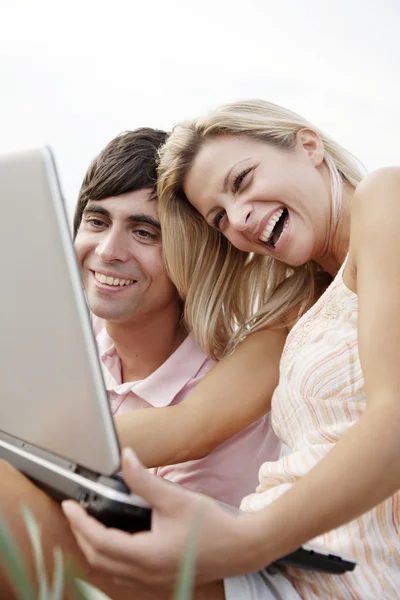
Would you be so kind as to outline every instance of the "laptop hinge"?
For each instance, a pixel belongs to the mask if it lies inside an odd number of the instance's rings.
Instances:
[[[75,469],[74,472],[79,475],[93,481],[97,481],[99,476],[99,474],[84,468],[75,465]]]

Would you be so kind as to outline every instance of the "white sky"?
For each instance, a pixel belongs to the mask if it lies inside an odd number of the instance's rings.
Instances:
[[[400,164],[398,141],[400,137],[400,0],[279,0],[30,0],[0,0],[0,152],[48,143],[55,151],[65,195],[71,215],[83,175],[90,161],[108,141],[123,130],[144,126],[168,128],[181,119],[194,116],[212,106],[239,99],[258,97],[276,102],[299,112],[326,131],[353,152],[371,169],[390,164]]]

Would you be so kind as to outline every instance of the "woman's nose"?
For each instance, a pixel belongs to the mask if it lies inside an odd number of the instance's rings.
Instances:
[[[251,208],[247,205],[243,205],[239,206],[234,204],[231,208],[227,210],[228,219],[232,227],[239,231],[242,231],[248,228],[251,212]]]

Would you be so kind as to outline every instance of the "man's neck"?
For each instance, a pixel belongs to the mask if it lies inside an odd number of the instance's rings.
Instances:
[[[130,323],[114,323],[106,322],[107,333],[112,339],[121,362],[121,382],[137,381],[145,378],[158,369],[174,352],[181,344],[187,335],[186,331],[181,322],[179,315],[164,314],[162,310],[156,315],[143,315],[135,321]]]

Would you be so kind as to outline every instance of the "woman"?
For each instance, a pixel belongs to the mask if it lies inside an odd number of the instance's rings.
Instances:
[[[264,102],[243,102],[220,108],[204,118],[175,128],[161,155],[159,193],[163,226],[174,234],[163,240],[168,268],[185,301],[187,321],[204,348],[214,340],[233,347],[248,333],[265,327],[290,329],[282,356],[279,383],[272,400],[272,421],[275,430],[291,451],[279,461],[262,465],[257,492],[243,500],[242,508],[251,514],[237,520],[210,503],[205,504],[196,567],[199,582],[225,579],[225,598],[266,598],[274,579],[260,574],[246,576],[313,538],[333,551],[353,555],[359,563],[355,571],[340,577],[289,569],[277,584],[282,597],[319,598],[398,598],[400,586],[399,530],[400,522],[399,402],[400,268],[400,169],[386,169],[368,176],[360,183],[360,170],[347,152],[295,113]],[[122,533],[107,532],[75,506],[65,505],[73,527],[88,555],[107,570],[134,581],[168,582],[174,576],[188,526],[199,502],[180,490],[168,491],[131,462],[125,466],[127,477],[155,507],[153,533],[130,537]]]

